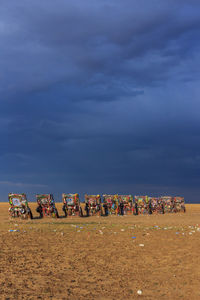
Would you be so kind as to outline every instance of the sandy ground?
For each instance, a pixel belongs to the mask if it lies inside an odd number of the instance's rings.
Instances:
[[[82,218],[76,217],[53,219],[49,218],[29,220],[8,219],[8,203],[0,203],[0,299],[116,299],[200,299],[200,205],[187,205],[187,213],[144,216],[129,216],[119,217],[115,216]],[[29,203],[35,217],[35,204]],[[61,204],[57,204],[60,215],[62,215]],[[10,229],[20,230],[15,232],[9,232]],[[138,289],[142,291],[142,295],[137,294]]]

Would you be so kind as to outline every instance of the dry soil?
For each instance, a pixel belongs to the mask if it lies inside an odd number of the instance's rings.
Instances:
[[[76,217],[53,219],[49,218],[29,220],[9,219],[8,212],[8,203],[0,203],[0,299],[86,299],[190,299],[200,299],[200,205],[187,205],[186,213],[158,215],[122,216],[96,217],[82,218]],[[36,204],[30,203],[34,216],[38,216],[35,210]],[[57,204],[59,213],[62,217],[62,204]],[[142,291],[141,295],[136,294],[138,290]],[[17,230],[12,233],[8,230]]]

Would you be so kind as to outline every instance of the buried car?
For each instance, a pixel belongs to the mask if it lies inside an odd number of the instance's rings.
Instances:
[[[55,206],[55,202],[52,194],[37,194],[36,196],[38,207],[37,206],[36,211],[40,214],[40,218],[49,216],[59,218],[58,212]]]
[[[65,217],[70,216],[78,216],[82,217],[83,215],[82,209],[80,205],[79,193],[73,194],[69,194],[63,193],[62,196],[63,206],[63,210],[65,214]]]
[[[91,195],[85,194],[85,208],[87,216],[92,215],[92,216],[94,215],[98,215],[98,216],[102,215],[101,203],[101,199],[100,195]]]
[[[134,210],[133,203],[133,196],[131,195],[119,195],[118,197],[119,205],[122,204],[123,206],[124,213],[125,215],[129,214],[133,214]]]
[[[138,214],[148,214],[149,212],[149,201],[148,196],[135,196],[135,213]]]
[[[164,212],[167,213],[171,213],[175,211],[174,200],[175,199],[171,196],[161,196],[160,198],[163,203],[164,208]]]
[[[112,214],[118,214],[118,196],[117,194],[113,195],[105,194],[103,196],[103,207],[105,211],[105,215]]]
[[[178,196],[174,197],[174,208],[175,212],[183,212],[185,213],[186,211],[184,197],[178,197],[180,196],[176,197]]]
[[[32,219],[33,218],[31,210],[28,205],[26,194],[22,193],[23,194],[17,194],[9,193],[8,198],[10,206],[9,211],[10,216],[13,217],[19,217],[23,219],[28,219],[28,218]]]
[[[103,207],[105,211],[105,216],[109,215],[107,214],[113,215],[117,215],[118,213],[118,195],[112,195],[104,194],[103,197]]]
[[[149,209],[150,213],[155,214],[159,214],[157,213],[164,214],[164,205],[162,199],[158,197],[149,197]]]

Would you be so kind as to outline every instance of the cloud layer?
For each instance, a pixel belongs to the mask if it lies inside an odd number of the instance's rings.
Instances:
[[[200,168],[200,148],[199,91],[200,76],[198,67],[200,62],[199,47],[200,18],[199,14],[200,6],[197,1],[139,1],[77,1],[22,1],[18,3],[2,1],[0,16],[0,41],[1,45],[0,62],[0,136],[1,140],[0,155],[0,200],[6,200],[7,192],[28,192],[31,198],[36,192],[53,192],[59,201],[61,192],[99,193],[110,192],[127,193],[179,194],[184,195],[187,201],[198,201]]]

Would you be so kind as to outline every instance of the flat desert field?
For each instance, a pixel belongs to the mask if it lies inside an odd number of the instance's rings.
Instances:
[[[55,219],[46,218],[29,220],[9,219],[8,212],[8,203],[0,203],[0,299],[95,299],[168,299],[172,300],[179,299],[200,299],[200,205],[186,205],[186,213],[154,215],[94,217],[84,218],[74,217]],[[37,216],[35,203],[30,203],[33,215]],[[62,216],[62,204],[58,202],[57,207],[60,215]],[[13,229],[18,231],[9,232]]]

